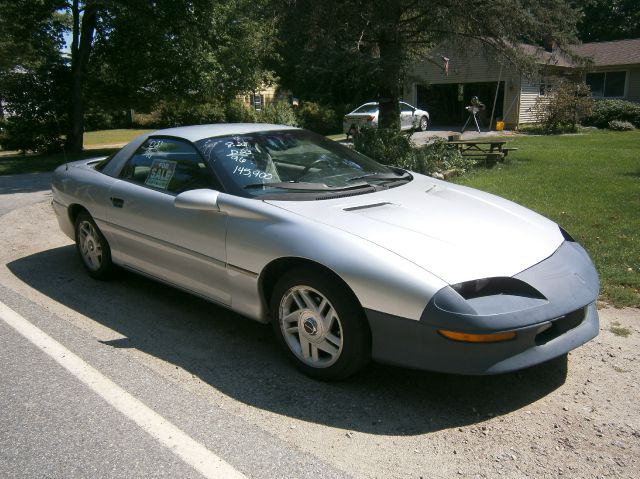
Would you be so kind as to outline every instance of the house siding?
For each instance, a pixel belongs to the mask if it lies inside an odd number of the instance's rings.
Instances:
[[[442,46],[433,50],[433,60],[437,63],[427,60],[417,63],[409,76],[417,77],[418,81],[414,78],[414,83],[439,84],[449,84],[477,82],[490,82],[498,80],[500,65],[480,48],[471,48],[463,52],[458,48],[450,46]],[[444,71],[441,56],[449,57],[449,75],[447,76]],[[503,80],[507,76],[503,70]]]
[[[627,97],[626,99],[637,102],[640,102],[640,67],[634,67],[629,70],[628,84],[627,89]]]
[[[520,102],[518,122],[521,123],[531,123],[536,122],[535,106],[540,98],[544,99],[545,98],[540,96],[540,83],[531,79],[523,78],[521,85]]]
[[[404,92],[404,100],[412,104],[417,104],[417,85],[424,85],[483,83],[503,81],[505,86],[502,110],[507,115],[503,119],[507,125],[511,127],[516,125],[518,120],[518,110],[517,97],[519,92],[520,74],[509,66],[504,65],[500,74],[501,64],[493,57],[480,47],[471,47],[463,49],[448,44],[444,44],[432,50],[432,61],[426,59],[416,63],[406,76],[408,80]],[[443,67],[442,55],[449,58],[449,75],[445,74]],[[489,112],[493,105],[493,98],[484,99]]]

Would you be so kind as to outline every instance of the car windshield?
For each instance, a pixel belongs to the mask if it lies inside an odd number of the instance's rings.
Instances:
[[[355,113],[375,113],[377,112],[379,108],[377,104],[364,104],[352,112]]]
[[[229,193],[244,196],[259,196],[277,194],[298,194],[325,192],[331,193],[347,190],[367,189],[386,184],[410,179],[410,175],[401,170],[388,168],[357,152],[319,135],[303,130],[286,130],[253,133],[204,139],[195,143],[209,161]]]

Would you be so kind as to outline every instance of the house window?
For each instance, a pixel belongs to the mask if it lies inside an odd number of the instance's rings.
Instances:
[[[588,73],[586,76],[586,83],[590,86],[593,97],[623,97],[624,95],[626,76],[626,72],[603,72],[599,73]]]
[[[551,85],[548,83],[543,83],[545,82],[539,84],[539,96],[544,96],[551,93]]]
[[[251,94],[250,98],[250,102],[254,109],[259,110],[263,109],[264,103],[264,96],[260,94]]]

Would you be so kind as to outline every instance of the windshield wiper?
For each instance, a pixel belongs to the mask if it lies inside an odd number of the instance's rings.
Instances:
[[[329,186],[323,183],[310,183],[302,182],[298,183],[292,182],[275,182],[273,183],[257,183],[245,185],[243,189],[254,189],[266,187],[267,188],[277,188],[289,190],[312,191],[338,191],[342,190],[360,188],[364,186],[368,186],[367,184],[351,185],[340,187],[335,187]]]
[[[409,179],[411,175],[407,171],[401,175],[394,173],[371,173],[349,178],[345,181],[350,182],[360,180],[372,179],[389,180],[402,180]]]

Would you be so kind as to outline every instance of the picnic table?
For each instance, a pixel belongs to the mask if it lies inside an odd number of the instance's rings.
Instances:
[[[502,161],[510,151],[514,151],[518,148],[509,148],[504,146],[509,142],[506,140],[455,140],[448,143],[455,145],[464,157],[474,157],[483,158],[488,162]]]

